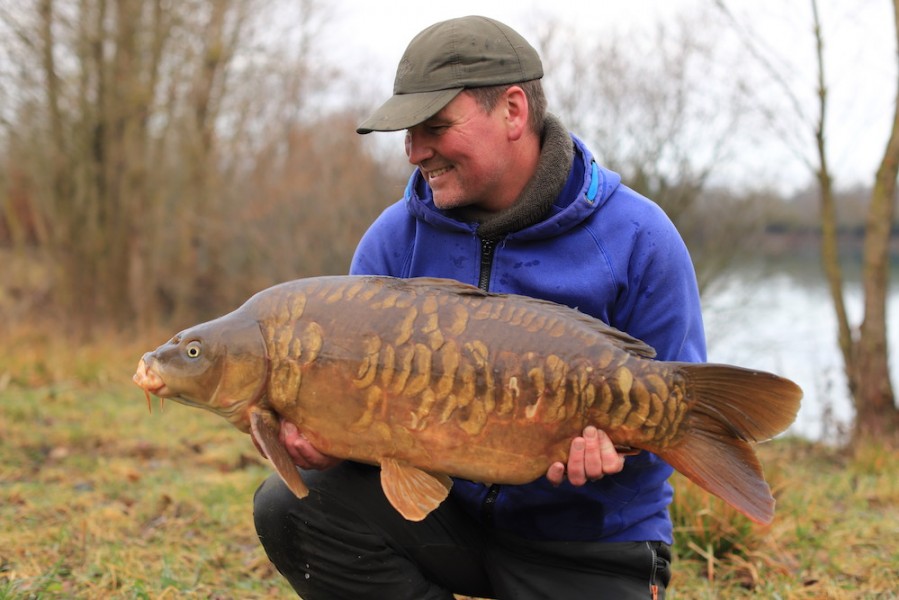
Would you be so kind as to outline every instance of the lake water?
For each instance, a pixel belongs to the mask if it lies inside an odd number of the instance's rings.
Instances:
[[[792,260],[766,267],[755,265],[742,267],[720,282],[703,299],[710,362],[721,362],[770,371],[792,379],[803,388],[805,394],[799,415],[789,433],[824,441],[835,441],[850,424],[854,412],[849,397],[838,344],[835,314],[825,279],[816,260]],[[899,349],[899,269],[894,263],[891,275],[891,289],[888,301],[888,334],[893,385],[897,386],[899,374],[894,358]],[[861,292],[857,274],[847,269],[846,300],[853,327],[857,327],[861,318]]]

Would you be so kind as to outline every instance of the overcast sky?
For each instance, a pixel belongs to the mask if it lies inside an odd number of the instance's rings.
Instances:
[[[416,33],[439,20],[472,14],[481,14],[504,21],[531,40],[543,14],[560,19],[582,35],[599,35],[607,31],[639,31],[653,21],[713,4],[712,0],[524,0],[513,2],[458,0],[437,3],[418,0],[334,0],[328,4],[333,13],[329,27],[335,39],[329,58],[386,98],[391,89],[395,67],[405,47]],[[892,8],[889,0],[819,0],[825,39],[825,56],[831,100],[829,149],[838,184],[870,183],[887,139],[897,83]],[[795,85],[800,101],[807,106],[806,112],[813,116],[815,65],[810,2],[793,0],[726,0],[726,4]],[[786,151],[780,156],[772,152],[769,165],[761,166],[759,157],[747,161],[747,169],[763,169],[779,173],[778,178],[791,183],[808,178],[808,168]],[[752,60],[747,57],[747,68],[752,68]],[[734,35],[732,30],[721,35]]]

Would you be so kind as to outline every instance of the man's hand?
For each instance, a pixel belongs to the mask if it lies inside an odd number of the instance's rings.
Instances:
[[[584,431],[583,436],[572,439],[567,467],[563,462],[555,462],[549,468],[546,475],[547,479],[555,486],[559,485],[567,478],[572,485],[581,486],[590,481],[599,479],[606,475],[620,472],[624,466],[624,457],[617,452],[612,441],[604,431],[599,430],[592,426],[587,426]]]
[[[334,466],[339,463],[341,459],[320,453],[317,449],[313,447],[307,438],[300,433],[295,425],[282,419],[279,438],[296,465],[304,469],[324,470]]]
[[[341,459],[323,454],[313,447],[307,438],[300,433],[294,424],[284,420],[280,421],[279,439],[294,463],[303,469],[324,470],[334,466],[343,461]],[[254,438],[254,443],[261,454],[266,455]]]

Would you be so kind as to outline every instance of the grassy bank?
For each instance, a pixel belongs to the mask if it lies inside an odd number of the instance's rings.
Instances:
[[[269,471],[246,437],[212,414],[170,403],[149,415],[143,395],[129,380],[139,355],[162,338],[142,343],[110,336],[101,343],[75,347],[48,333],[21,331],[6,335],[0,357],[0,598],[255,598],[292,597],[289,589],[272,569],[257,542],[251,522],[251,494]],[[899,454],[868,447],[851,456],[834,449],[797,440],[779,440],[759,448],[779,503],[775,523],[760,529],[681,478],[676,480],[677,562],[669,598],[894,598],[899,587]]]

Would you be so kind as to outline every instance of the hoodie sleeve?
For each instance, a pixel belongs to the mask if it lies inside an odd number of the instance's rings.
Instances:
[[[616,251],[620,292],[611,315],[612,325],[644,341],[654,347],[660,360],[676,360],[690,362],[704,362],[706,358],[706,346],[700,301],[694,268],[688,251],[678,231],[659,206],[625,188],[616,203],[626,203],[628,207],[627,218],[617,222]]]

